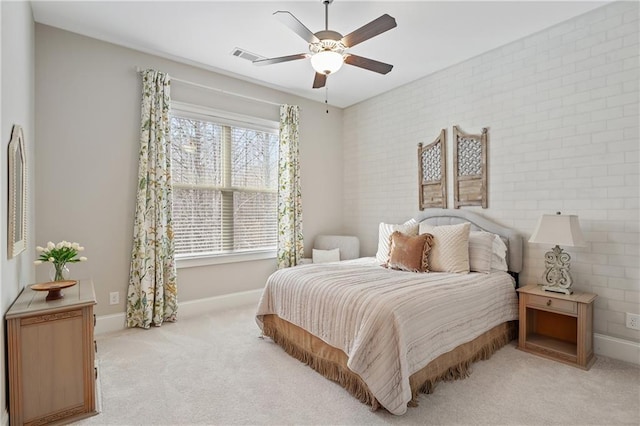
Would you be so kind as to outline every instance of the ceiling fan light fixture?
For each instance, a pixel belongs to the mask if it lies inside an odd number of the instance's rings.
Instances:
[[[324,50],[314,54],[311,58],[311,62],[312,66],[317,73],[328,75],[337,72],[342,66],[344,62],[343,55],[337,52],[329,50]]]
[[[302,53],[272,58],[263,58],[251,60],[256,65],[267,65],[309,58],[313,69],[316,71],[312,87],[316,89],[326,87],[327,76],[338,71],[344,63],[381,74],[387,74],[392,70],[393,65],[358,56],[347,52],[352,47],[398,26],[395,20],[391,15],[385,14],[355,30],[343,37],[341,33],[329,29],[328,18],[328,7],[334,0],[321,0],[325,7],[325,26],[324,30],[313,33],[290,12],[286,11],[277,11],[273,13],[283,23],[308,43],[309,53]]]

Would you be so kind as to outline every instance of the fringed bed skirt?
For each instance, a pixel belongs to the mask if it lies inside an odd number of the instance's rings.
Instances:
[[[263,320],[263,333],[271,338],[290,355],[305,363],[328,379],[338,383],[357,399],[370,406],[374,411],[381,406],[362,379],[347,367],[347,355],[341,350],[331,346],[299,327],[274,315],[264,315]],[[471,341],[461,345],[449,352],[439,356],[423,368],[410,376],[412,399],[407,406],[417,406],[418,393],[431,393],[438,381],[449,381],[467,377],[470,373],[470,365],[475,361],[487,359],[499,349],[515,338],[517,330],[515,321],[509,321],[495,327]]]

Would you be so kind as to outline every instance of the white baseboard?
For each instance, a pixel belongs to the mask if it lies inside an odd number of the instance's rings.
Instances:
[[[181,318],[187,318],[221,310],[239,307],[254,304],[257,306],[264,289],[257,289],[248,291],[241,292],[207,298],[184,302],[179,304],[179,313]]]
[[[600,355],[640,365],[640,344],[635,342],[595,333],[594,336],[594,351],[596,355]]]
[[[94,330],[94,334],[97,335],[121,330],[125,328],[125,313],[118,313],[116,314],[104,315],[96,317],[96,322]]]
[[[179,318],[187,318],[227,309],[258,303],[263,289],[252,290],[224,295],[183,302],[179,302]],[[116,313],[118,314],[103,315],[96,318],[95,334],[97,335],[121,330],[125,329],[125,313]]]

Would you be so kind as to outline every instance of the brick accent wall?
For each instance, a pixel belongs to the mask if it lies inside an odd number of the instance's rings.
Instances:
[[[389,92],[348,108],[344,112],[344,232],[360,236],[362,255],[376,255],[378,222],[400,223],[418,214],[417,143],[432,143],[442,127],[447,129],[449,206],[452,206],[452,126],[458,124],[465,132],[479,132],[482,127],[489,127],[489,208],[474,210],[502,224],[517,229],[528,240],[541,213],[578,214],[588,247],[567,249],[571,257],[575,288],[598,293],[594,322],[595,332],[639,342],[640,332],[625,328],[625,312],[640,314],[639,224],[639,4],[635,2],[616,2],[488,52]],[[526,243],[522,284],[538,282],[544,269],[543,254],[550,248]]]

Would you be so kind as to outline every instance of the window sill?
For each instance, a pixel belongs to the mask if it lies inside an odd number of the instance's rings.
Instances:
[[[246,253],[239,253],[215,255],[198,256],[178,258],[176,260],[176,269],[215,265],[268,259],[276,259],[277,255],[275,250],[267,250],[265,251],[257,251]]]

